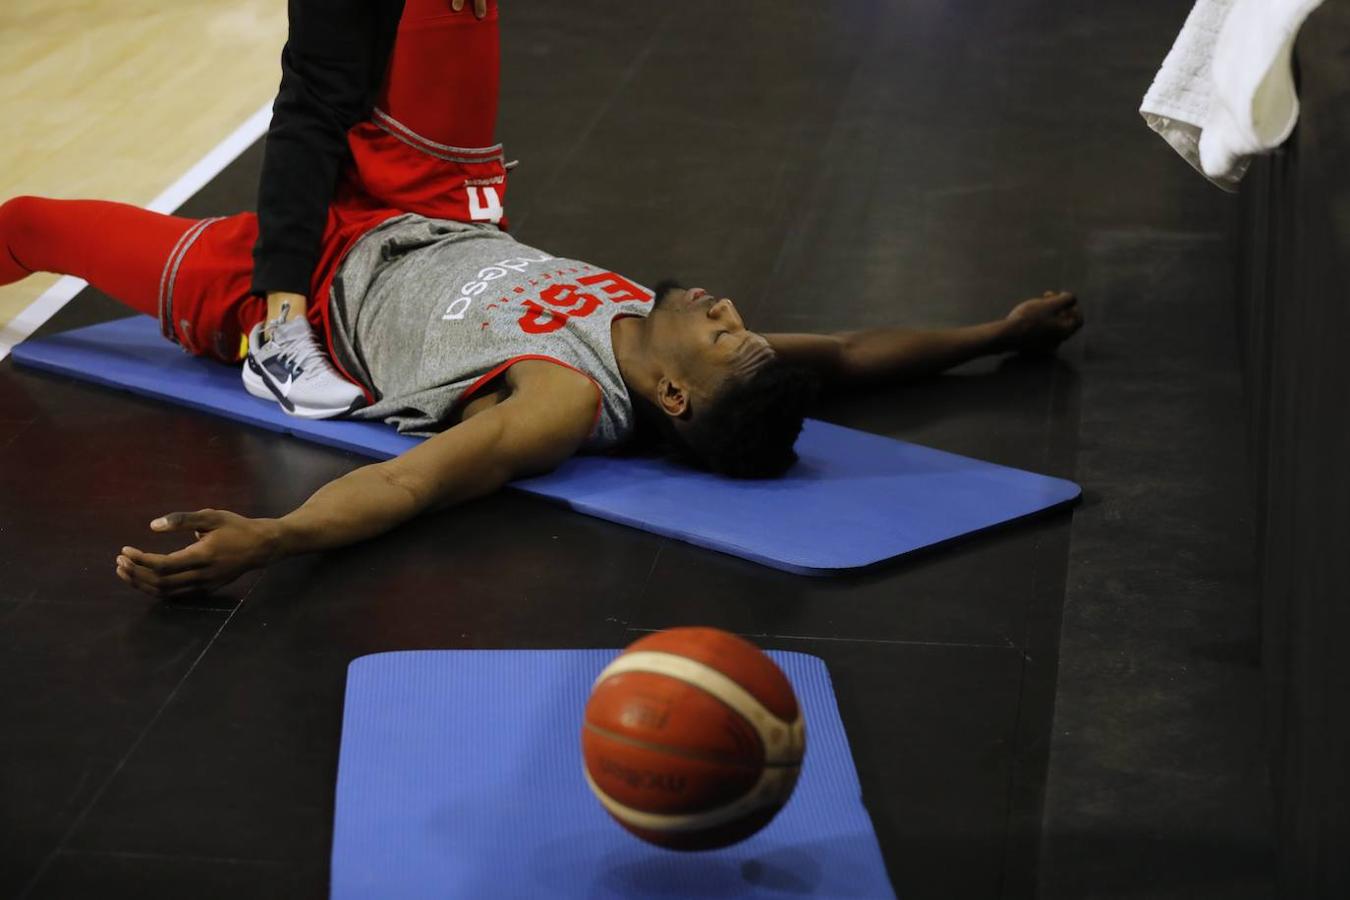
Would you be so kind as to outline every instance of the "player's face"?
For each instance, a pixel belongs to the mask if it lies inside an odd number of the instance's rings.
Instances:
[[[727,298],[718,298],[701,288],[668,287],[658,297],[652,310],[653,322],[657,327],[658,345],[671,367],[669,378],[687,380],[690,391],[704,399],[714,396],[728,377],[746,376],[773,358],[773,351],[764,337],[746,328],[733,302]]]

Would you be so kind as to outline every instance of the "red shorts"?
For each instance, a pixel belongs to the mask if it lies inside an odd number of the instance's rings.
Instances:
[[[492,144],[498,96],[498,20],[495,0],[483,20],[474,19],[471,2],[460,14],[450,11],[449,0],[406,0],[385,84],[371,119],[352,128],[347,137],[352,159],[344,168],[330,209],[307,308],[309,320],[332,348],[329,304],[331,283],[348,251],[364,234],[390,218],[407,213],[464,222],[491,222],[507,228],[504,210],[507,174],[501,144]],[[190,352],[233,363],[243,360],[248,332],[266,317],[266,300],[251,294],[252,252],[259,232],[255,213],[191,222],[167,257],[160,280],[159,309],[163,333]]]

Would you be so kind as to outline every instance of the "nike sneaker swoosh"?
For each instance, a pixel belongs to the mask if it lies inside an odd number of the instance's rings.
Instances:
[[[295,407],[285,394],[280,391],[274,382],[265,371],[263,366],[250,353],[246,358],[246,363],[259,377],[264,386],[275,395],[279,403],[288,411],[293,412]],[[287,390],[289,390],[290,382],[294,379],[288,379]]]
[[[280,391],[282,396],[287,396],[295,381],[295,372],[274,360],[269,360],[270,364],[262,364],[273,384],[272,385],[274,391]],[[285,374],[285,381],[280,378],[276,370],[280,367]]]

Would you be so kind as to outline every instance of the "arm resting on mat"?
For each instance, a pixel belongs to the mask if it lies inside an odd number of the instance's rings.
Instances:
[[[972,326],[940,329],[887,328],[822,334],[770,334],[764,335],[780,358],[787,362],[816,370],[830,384],[875,384],[935,374],[978,357],[1005,352],[1050,352],[1082,326],[1083,318],[1074,294],[1046,292],[1045,296],[1020,303],[1003,319]]]
[[[553,379],[552,389],[521,392],[431,438],[393,460],[361,467],[321,487],[298,509],[278,519],[251,519],[218,509],[172,514],[151,524],[156,531],[195,530],[197,541],[183,549],[163,556],[125,547],[118,561],[118,576],[130,585],[155,597],[169,597],[217,589],[245,572],[302,553],[331,549],[374,537],[427,510],[438,510],[492,493],[515,478],[546,472],[576,453],[590,432],[596,407],[596,387],[578,375],[573,379]]]

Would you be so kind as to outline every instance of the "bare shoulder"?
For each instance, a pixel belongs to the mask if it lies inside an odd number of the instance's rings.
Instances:
[[[523,360],[511,366],[478,391],[458,412],[455,422],[465,421],[500,406],[511,397],[517,400],[510,408],[520,409],[532,404],[543,406],[551,405],[562,408],[585,406],[593,412],[599,400],[599,389],[588,377],[577,371],[546,360]]]
[[[505,374],[511,409],[557,432],[561,431],[573,435],[579,443],[588,436],[596,420],[602,400],[599,386],[587,375],[564,365],[544,360],[523,360],[510,367]]]
[[[502,415],[501,450],[519,460],[522,472],[546,472],[582,448],[593,429],[601,404],[600,389],[590,378],[575,370],[543,360],[524,360],[506,371],[510,397],[493,411]]]
[[[505,373],[505,381],[512,398],[528,398],[531,404],[552,402],[568,405],[584,402],[593,407],[600,399],[599,388],[591,378],[572,368],[546,360],[533,359],[521,361],[511,366]]]
[[[476,398],[457,423],[382,465],[390,477],[436,508],[495,489],[513,479],[548,472],[582,449],[593,427],[599,400],[598,389],[585,375],[548,362],[521,361],[496,377],[483,395]]]

